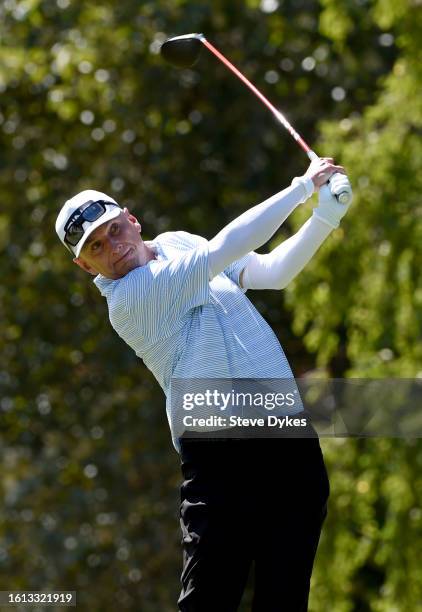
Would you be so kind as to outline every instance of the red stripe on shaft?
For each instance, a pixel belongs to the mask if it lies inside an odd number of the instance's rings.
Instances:
[[[263,102],[276,118],[289,132],[305,152],[311,151],[310,147],[307,144],[291,125],[282,113],[274,107],[271,103],[247,78],[223,55],[207,40],[204,38],[200,38],[201,42],[219,59],[241,80],[245,83],[254,94]]]

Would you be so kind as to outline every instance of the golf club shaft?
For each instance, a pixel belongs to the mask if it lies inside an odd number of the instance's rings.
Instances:
[[[281,112],[275,108],[275,107],[232,63],[208,41],[203,34],[198,38],[207,48],[211,52],[245,84],[267,107],[272,113],[278,122],[282,124],[305,152],[311,161],[319,159],[319,157],[309,146],[292,126]],[[348,204],[351,198],[351,191],[346,190],[334,196],[343,204]]]
[[[318,158],[317,154],[313,152],[309,146],[287,120],[283,114],[273,106],[269,100],[221,53],[204,37],[199,38],[202,43],[240,79],[245,83],[248,87],[267,107],[275,117],[277,121],[283,125],[297,142],[302,149],[307,153],[308,157],[312,160]]]

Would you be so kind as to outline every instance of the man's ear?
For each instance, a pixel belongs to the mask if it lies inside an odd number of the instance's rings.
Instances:
[[[98,273],[97,271],[88,264],[81,258],[76,256],[73,260],[73,262],[85,271],[92,275],[97,275]]]
[[[123,210],[123,211],[131,223],[133,223],[133,224],[140,233],[142,229],[142,227],[137,218],[129,212],[127,208],[125,207]]]

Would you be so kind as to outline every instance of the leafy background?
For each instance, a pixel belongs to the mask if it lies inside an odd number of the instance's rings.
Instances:
[[[166,36],[201,30],[278,105],[320,154],[333,155],[348,169],[355,191],[355,202],[341,228],[332,234],[303,273],[284,292],[251,292],[251,298],[278,334],[297,376],[374,377],[422,377],[422,237],[421,50],[422,16],[419,0],[292,0],[116,2],[109,0],[3,0],[0,6],[0,323],[1,486],[4,500],[0,512],[0,589],[73,589],[78,591],[78,608],[89,611],[118,609],[165,612],[176,609],[181,561],[178,509],[179,465],[167,428],[162,392],[144,366],[110,328],[104,300],[83,272],[74,266],[53,231],[57,212],[64,200],[85,187],[108,192],[139,216],[146,240],[165,230],[184,229],[211,238],[227,221],[283,187],[307,168],[306,158],[268,113],[214,58],[205,53],[192,69],[179,71],[165,64],[157,51]],[[329,514],[322,537],[313,578],[310,609],[315,612],[416,612],[422,609],[422,591],[420,578],[422,449],[419,439],[322,440],[332,486]],[[310,203],[292,215],[270,246],[289,236],[310,215]],[[249,609],[250,584],[241,609]]]

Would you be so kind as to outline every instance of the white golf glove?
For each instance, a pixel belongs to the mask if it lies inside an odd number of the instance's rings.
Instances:
[[[350,206],[353,196],[349,180],[347,176],[340,173],[336,173],[331,178],[329,184],[324,184],[319,191],[319,199],[318,206],[313,210],[315,215],[333,228],[338,228],[342,218],[347,212]],[[335,196],[343,192],[348,190],[351,194],[348,204],[340,204]]]

